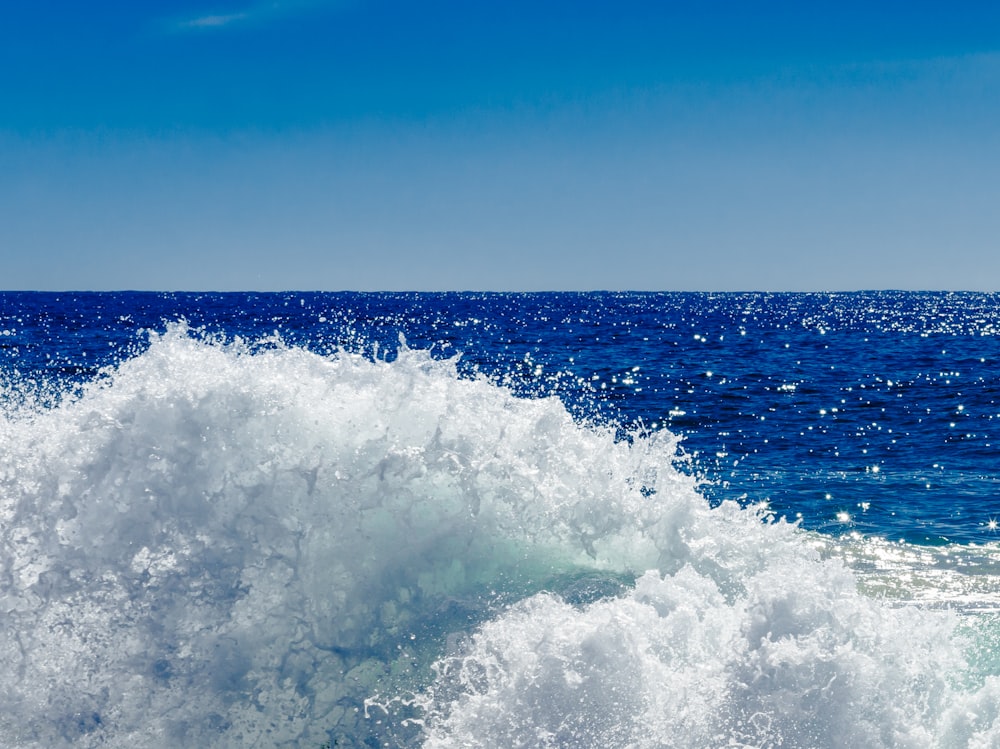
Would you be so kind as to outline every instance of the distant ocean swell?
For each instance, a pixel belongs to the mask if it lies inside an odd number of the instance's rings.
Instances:
[[[276,342],[252,345],[211,341],[175,324],[135,356],[61,399],[34,402],[28,385],[8,382],[0,436],[0,745],[7,747],[302,747],[339,746],[514,747],[984,747],[1000,745],[1000,683],[994,675],[995,613],[938,611],[906,603],[920,598],[920,580],[885,574],[887,554],[858,540],[823,538],[727,501],[712,509],[688,473],[677,469],[678,441],[666,430],[616,441],[614,429],[575,421],[557,398],[523,398],[484,378],[458,377],[454,362],[404,348],[392,363],[344,353],[325,357]]]

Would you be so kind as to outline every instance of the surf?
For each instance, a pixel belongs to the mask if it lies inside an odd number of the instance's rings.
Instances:
[[[0,744],[13,747],[300,747],[378,743],[387,746],[973,746],[999,739],[996,677],[970,667],[977,641],[960,616],[866,593],[852,567],[793,524],[768,516],[767,508],[708,503],[683,461],[678,438],[664,429],[621,437],[613,425],[580,421],[556,396],[520,397],[495,379],[459,372],[456,362],[403,346],[392,361],[341,350],[324,356],[274,339],[223,341],[176,324],[151,337],[148,347],[60,397],[33,398],[28,385],[8,384],[0,435],[0,571],[2,606]]]

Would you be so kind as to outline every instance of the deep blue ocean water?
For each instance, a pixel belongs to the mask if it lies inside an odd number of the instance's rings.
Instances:
[[[0,293],[0,617],[0,746],[621,746],[972,747],[1000,743],[998,528],[1000,517],[1000,294],[884,292],[828,294],[561,293],[557,294],[413,293]]]

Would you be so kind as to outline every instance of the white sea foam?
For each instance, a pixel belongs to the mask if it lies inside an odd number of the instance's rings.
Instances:
[[[11,396],[0,429],[0,741],[3,747],[312,747],[333,739],[344,747],[374,738],[386,745],[623,747],[808,746],[816,747],[987,746],[1000,740],[995,699],[1000,688],[988,675],[969,681],[956,616],[867,598],[844,563],[821,556],[805,532],[729,504],[710,510],[691,478],[675,469],[677,442],[668,432],[616,442],[612,430],[578,424],[556,398],[522,399],[483,379],[459,379],[453,363],[405,349],[392,364],[349,355],[321,357],[299,349],[206,341],[175,325],[144,352],[60,403]]]

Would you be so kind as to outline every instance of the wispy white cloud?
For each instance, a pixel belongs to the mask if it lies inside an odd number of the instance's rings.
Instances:
[[[226,26],[236,22],[242,21],[248,18],[247,12],[219,15],[205,15],[182,21],[178,23],[178,28],[197,29],[201,29],[214,28]]]
[[[252,3],[240,10],[224,13],[219,12],[202,14],[176,21],[171,25],[175,31],[192,31],[218,29],[255,22],[259,23],[286,16],[303,13],[326,7],[335,7],[344,5],[343,0],[272,0],[268,2],[260,2]]]

